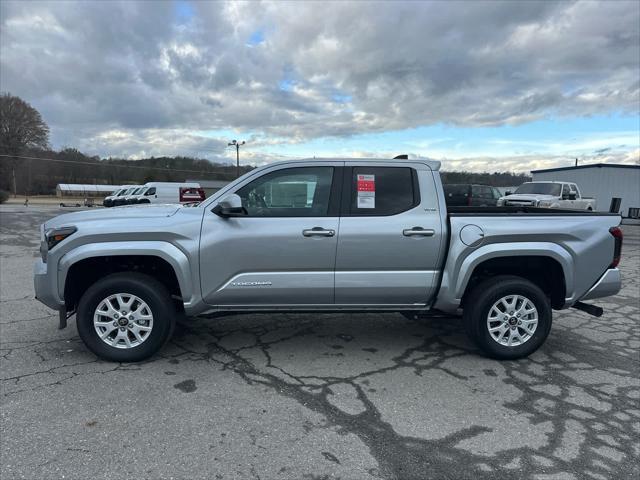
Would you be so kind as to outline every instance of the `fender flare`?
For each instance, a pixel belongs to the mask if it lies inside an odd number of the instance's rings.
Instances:
[[[64,298],[65,283],[70,268],[78,262],[89,258],[113,256],[154,256],[165,260],[173,269],[176,276],[184,303],[189,303],[193,301],[194,293],[193,282],[190,274],[191,270],[188,258],[185,253],[171,243],[160,241],[129,241],[125,242],[102,242],[82,245],[68,252],[58,262],[58,288],[60,298]]]
[[[442,285],[435,306],[444,311],[453,312],[458,308],[470,280],[472,274],[478,265],[490,259],[507,257],[528,256],[548,257],[558,261],[563,271],[566,289],[565,296],[569,299],[573,294],[574,286],[573,259],[569,251],[556,244],[548,242],[512,242],[504,243],[489,244],[479,247],[460,261],[454,261],[445,267]]]

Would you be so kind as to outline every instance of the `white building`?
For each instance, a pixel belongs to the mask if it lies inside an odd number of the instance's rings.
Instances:
[[[103,197],[122,187],[118,185],[106,185],[84,184],[58,184],[56,187],[56,196],[61,197],[69,196],[72,197]]]
[[[640,165],[604,164],[593,164],[571,167],[566,167],[537,170],[532,171],[533,181],[562,181],[573,182],[577,184],[583,196],[596,198],[597,211],[608,211],[612,198],[621,198],[621,207],[619,211],[625,217],[629,215],[629,208],[640,208]]]

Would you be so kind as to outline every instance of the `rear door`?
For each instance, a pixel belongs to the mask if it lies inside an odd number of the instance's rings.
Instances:
[[[342,205],[336,261],[335,286],[336,305],[391,306],[419,306],[427,304],[433,295],[440,262],[442,246],[442,228],[437,195],[433,173],[427,165],[418,163],[392,163],[360,164],[346,161],[343,183]]]
[[[202,294],[207,303],[221,307],[248,308],[306,305],[332,305],[334,301],[334,271],[339,221],[340,182],[342,177],[342,162],[323,163],[319,162],[305,162],[304,166],[275,166],[256,178],[249,178],[232,192],[239,195],[248,214],[240,217],[222,218],[211,212],[216,203],[209,205],[203,219],[200,252]]]

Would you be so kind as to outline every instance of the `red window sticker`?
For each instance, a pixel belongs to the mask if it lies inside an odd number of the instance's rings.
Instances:
[[[375,192],[375,175],[357,175],[357,192]]]
[[[375,175],[365,175],[357,174],[357,208],[375,208]]]

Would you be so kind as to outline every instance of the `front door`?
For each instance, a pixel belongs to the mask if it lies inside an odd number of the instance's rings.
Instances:
[[[242,199],[248,215],[223,219],[210,211],[214,204],[208,206],[203,219],[200,253],[201,283],[204,300],[211,305],[223,307],[267,307],[306,305],[329,305],[334,303],[334,268],[339,221],[338,210],[339,182],[333,180],[342,169],[338,167],[314,162],[311,166],[291,167],[274,167],[255,179],[249,179],[235,191]]]
[[[424,164],[377,166],[357,165],[347,161],[345,168],[345,176],[336,266],[336,305],[358,305],[421,306],[429,303],[433,296],[439,272],[443,241],[440,210],[432,171]]]

